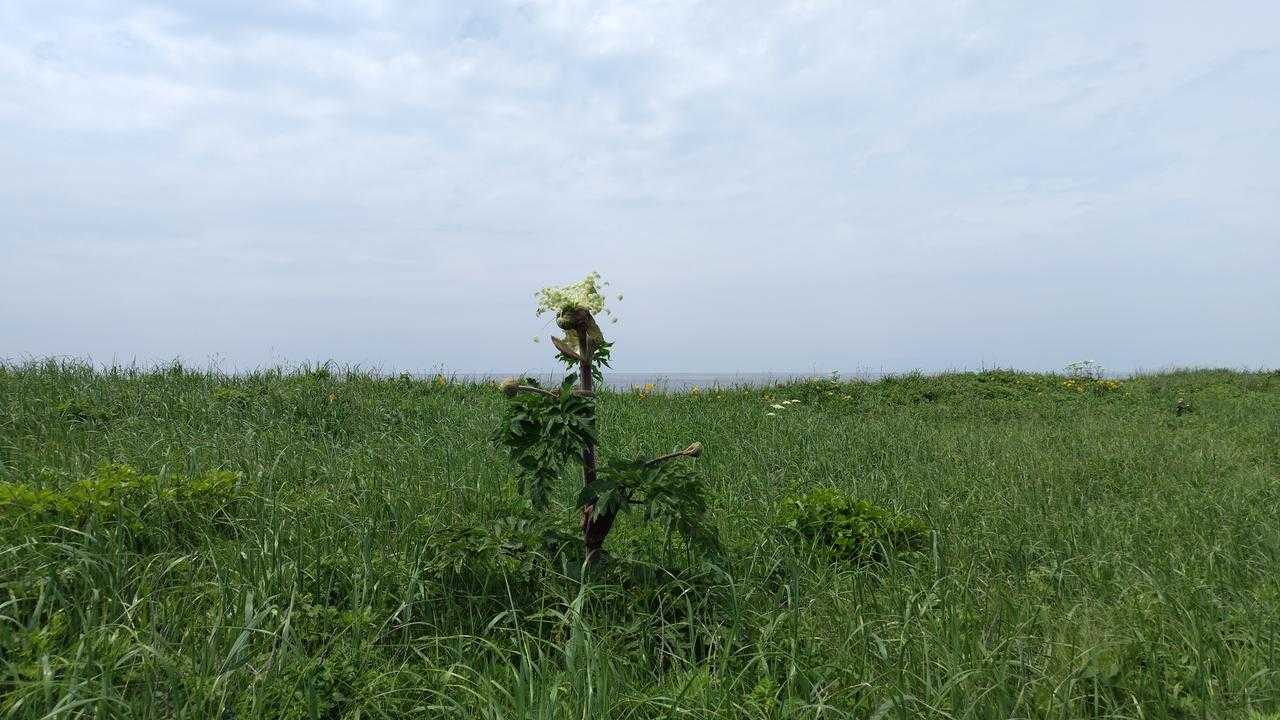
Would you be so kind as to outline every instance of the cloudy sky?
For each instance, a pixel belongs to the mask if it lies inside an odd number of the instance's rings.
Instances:
[[[686,371],[1015,368],[1052,369],[1086,357],[1117,370],[1177,365],[1280,366],[1280,3],[1272,2],[560,2],[72,2],[0,2],[0,359],[66,355],[106,362],[183,360],[232,367],[331,359],[392,370],[504,370],[546,367],[548,324],[533,315],[533,291],[598,269],[624,295],[612,333],[620,369]]]

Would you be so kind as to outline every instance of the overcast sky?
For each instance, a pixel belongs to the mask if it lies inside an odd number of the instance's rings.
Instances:
[[[533,291],[599,270],[624,296],[612,334],[619,369],[680,371],[1016,368],[1051,369],[1088,357],[1115,371],[1180,365],[1280,366],[1280,2],[1254,2],[526,2],[69,2],[0,2],[0,359],[69,355],[104,363],[171,359],[230,368],[331,359],[392,370],[499,370],[547,368],[549,324],[534,316]]]

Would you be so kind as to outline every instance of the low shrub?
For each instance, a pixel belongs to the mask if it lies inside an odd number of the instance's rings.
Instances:
[[[194,477],[180,475],[160,476],[143,474],[128,465],[117,463],[102,463],[90,475],[63,488],[49,488],[20,483],[0,483],[0,516],[7,520],[5,527],[19,535],[55,531],[60,527],[84,530],[93,527],[112,527],[125,530],[140,541],[180,538],[199,528],[229,525],[238,498],[239,474],[227,471],[213,471]]]
[[[922,550],[928,543],[930,528],[920,520],[876,505],[868,501],[850,497],[831,489],[821,488],[802,496],[784,501],[781,518],[783,528],[833,561],[860,564],[882,561],[890,552],[894,554]]]
[[[430,543],[436,553],[429,566],[436,579],[455,592],[482,592],[496,580],[502,588],[514,581],[532,585],[550,574],[560,574],[571,577],[577,575],[585,555],[581,537],[552,517],[526,509],[511,512],[495,518],[491,525],[451,527],[432,532]]]

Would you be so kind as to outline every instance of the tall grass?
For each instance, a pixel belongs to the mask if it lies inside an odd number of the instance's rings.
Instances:
[[[592,583],[495,564],[476,564],[468,582],[451,582],[439,563],[459,529],[484,526],[520,505],[504,455],[488,441],[503,400],[492,387],[313,369],[232,377],[181,370],[95,370],[73,364],[45,362],[0,367],[0,483],[56,493],[101,475],[104,462],[124,463],[163,488],[223,469],[241,474],[225,506],[156,504],[143,483],[124,521],[20,517],[27,505],[0,500],[0,717],[382,718],[421,717],[496,718],[1232,718],[1280,711],[1280,375],[1221,371],[1177,372],[1129,379],[1116,386],[1004,371],[678,394],[604,393],[601,443],[622,455],[665,452],[697,440],[731,566],[718,570],[685,566],[659,551],[663,538],[623,519],[608,547],[651,568],[649,580]],[[775,531],[780,499],[827,485],[924,519],[936,531],[927,551],[869,566],[831,565]]]

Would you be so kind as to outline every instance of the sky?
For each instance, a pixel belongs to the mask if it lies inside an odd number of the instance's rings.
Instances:
[[[111,363],[183,362],[231,370],[329,360],[387,371],[502,371],[551,367],[553,324],[535,315],[534,291],[599,270],[616,293],[615,368],[650,371],[932,371],[999,367],[1049,371],[1088,358],[1115,372],[1189,366],[1280,367],[1280,2],[1253,2],[551,2],[8,1],[0,4],[0,358],[16,361],[56,356]]]

